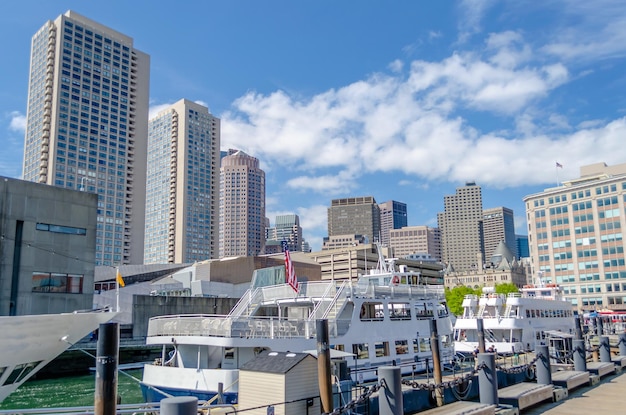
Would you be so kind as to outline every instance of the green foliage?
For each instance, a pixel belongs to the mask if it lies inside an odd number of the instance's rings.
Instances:
[[[467,295],[473,294],[476,295],[480,295],[481,289],[475,289],[465,286],[458,286],[451,289],[449,288],[445,288],[445,294],[447,303],[449,308],[451,312],[457,316],[462,315],[463,311],[462,306],[463,298]]]
[[[499,294],[506,294],[519,292],[519,290],[517,286],[512,283],[501,283],[495,285],[495,292]]]

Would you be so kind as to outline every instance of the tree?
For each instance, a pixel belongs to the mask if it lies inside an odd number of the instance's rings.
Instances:
[[[515,293],[520,292],[518,288],[515,284],[511,283],[501,283],[495,285],[495,292],[499,294],[503,294],[507,295],[510,293]]]
[[[482,289],[475,289],[465,286],[458,286],[451,289],[449,288],[445,288],[445,293],[446,301],[450,310],[454,315],[458,316],[462,315],[463,311],[462,304],[463,300],[466,295],[480,295]]]

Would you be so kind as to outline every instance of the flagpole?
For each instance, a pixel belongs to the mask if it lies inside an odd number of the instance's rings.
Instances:
[[[119,271],[119,267],[120,266],[116,267],[116,279],[115,277],[116,283],[116,306],[117,312],[120,312],[120,294],[119,277],[118,279]]]

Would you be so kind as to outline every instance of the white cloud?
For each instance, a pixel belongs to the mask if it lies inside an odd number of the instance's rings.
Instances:
[[[15,131],[21,133],[25,133],[26,125],[26,116],[18,111],[14,111],[9,114],[10,118],[9,128],[11,131]]]
[[[170,102],[172,103],[154,104],[150,103],[149,112],[149,119],[153,118],[162,111],[174,104],[174,102]]]
[[[462,0],[459,4],[458,12],[459,16],[458,20],[459,32],[459,43],[466,43],[474,34],[478,33],[482,30],[482,26],[481,22],[486,12],[494,2],[494,0]]]

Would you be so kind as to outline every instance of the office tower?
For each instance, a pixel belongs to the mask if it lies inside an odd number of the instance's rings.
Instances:
[[[516,253],[516,245],[514,219],[514,215],[511,209],[504,207],[497,207],[483,210],[483,239],[485,259],[488,261],[498,246],[500,242],[504,243],[511,253]]]
[[[386,246],[389,246],[389,232],[393,229],[398,229],[407,226],[407,204],[400,202],[392,200],[379,204],[380,211],[381,243]]]
[[[441,232],[442,254],[442,262],[456,271],[465,271],[477,268],[480,256],[484,257],[481,224],[483,217],[482,199],[481,188],[473,182],[469,182],[463,187],[457,187],[455,195],[448,195],[444,197],[444,212],[438,213],[438,226]]]
[[[545,283],[556,283],[562,286],[565,294],[579,310],[586,311],[606,308],[614,310],[626,310],[626,270],[623,231],[626,227],[626,163],[608,167],[604,162],[580,167],[580,178],[562,182],[561,186],[546,189],[542,192],[524,197],[529,231],[528,237],[534,278],[541,277]]]
[[[54,21],[48,21],[33,37],[32,41],[23,170],[24,180],[98,193],[96,249],[96,265],[140,264],[143,260],[146,157],[150,60],[148,55],[133,47],[133,39],[69,10]]]
[[[394,229],[390,230],[389,245],[393,250],[394,256],[400,258],[404,258],[413,254],[427,254],[437,261],[441,261],[441,247],[440,232],[438,228],[433,228],[426,226],[406,226],[399,229]]]
[[[159,113],[149,121],[148,158],[146,192],[146,220],[144,258],[145,264],[166,263],[185,263],[217,258],[219,242],[218,237],[219,191],[220,120],[209,113],[208,107],[183,99]]]
[[[299,220],[299,216],[295,214],[288,214],[284,215],[277,215],[275,219],[275,226],[267,229],[267,241],[275,241],[279,243],[286,241],[288,249],[293,252],[302,251],[303,244],[302,229]]]
[[[526,258],[530,257],[529,244],[529,240],[527,235],[516,235],[516,254],[517,258]]]
[[[220,172],[219,251],[220,258],[234,256],[252,256],[263,253],[265,237],[265,173],[260,168],[258,159],[238,150],[229,150],[228,155],[222,158]]]
[[[335,199],[331,201],[331,205],[328,209],[328,237],[339,235],[359,235],[365,238],[370,243],[380,240],[380,209],[373,196],[367,196],[365,197],[358,197]]]

